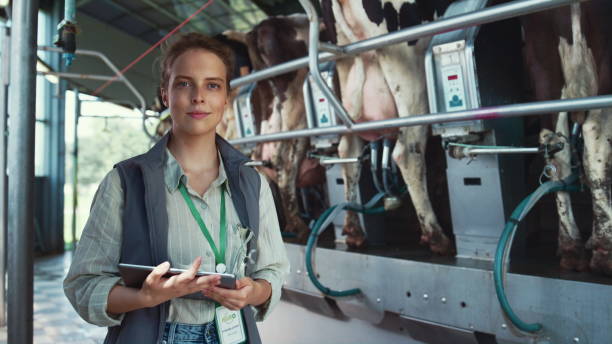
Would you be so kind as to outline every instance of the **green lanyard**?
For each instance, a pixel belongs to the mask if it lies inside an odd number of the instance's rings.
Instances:
[[[192,214],[199,226],[203,234],[207,240],[215,256],[215,265],[221,264],[225,264],[226,236],[226,226],[225,203],[225,195],[223,186],[221,189],[220,214],[220,252],[217,248],[204,222],[199,213],[196,209],[190,197],[184,184],[181,181],[179,188]]]

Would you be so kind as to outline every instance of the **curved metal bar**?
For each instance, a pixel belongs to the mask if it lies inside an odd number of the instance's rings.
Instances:
[[[346,127],[350,129],[355,124],[352,120],[338,99],[324,81],[320,74],[318,57],[319,33],[319,25],[318,16],[310,0],[299,0],[305,10],[309,19],[309,64],[310,74],[314,79],[315,82],[320,89],[331,104],[335,111],[335,113],[344,123]]]
[[[150,117],[146,113],[146,103],[144,98],[142,95],[126,77],[119,70],[106,55],[98,51],[78,49],[74,53],[78,55],[83,55],[96,57],[100,59],[117,75],[119,80],[123,81],[130,90],[135,96],[138,100],[140,104],[140,110],[142,114],[143,122],[143,130],[150,140],[155,140],[155,136],[149,133],[146,124],[146,120]],[[38,50],[54,52],[63,53],[62,49],[54,47],[42,46],[38,46]]]
[[[495,119],[533,115],[543,115],[558,112],[568,112],[612,107],[612,95],[570,99],[525,103],[483,108],[461,111],[410,116],[355,124],[351,129],[352,133],[402,127],[471,120]],[[251,143],[268,142],[323,135],[342,135],[348,133],[349,129],[343,126],[334,126],[321,128],[290,131],[233,140],[229,142],[236,145]]]

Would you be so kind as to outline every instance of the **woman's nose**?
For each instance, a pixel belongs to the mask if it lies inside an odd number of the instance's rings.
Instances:
[[[204,103],[205,101],[205,97],[202,91],[198,90],[194,90],[194,93],[192,97],[192,102],[193,104]]]

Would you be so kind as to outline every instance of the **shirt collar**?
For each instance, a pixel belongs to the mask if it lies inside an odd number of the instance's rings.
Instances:
[[[186,185],[188,180],[180,165],[168,148],[166,148],[167,160],[164,169],[165,183],[169,192],[173,192],[177,190],[181,181]],[[217,178],[211,183],[211,187],[219,187],[227,183],[227,177],[222,158],[219,152],[217,151],[218,158],[220,162],[218,174]],[[231,196],[228,185],[225,185],[225,191]]]

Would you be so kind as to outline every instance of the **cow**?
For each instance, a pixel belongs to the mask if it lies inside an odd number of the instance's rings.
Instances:
[[[424,64],[424,53],[431,39],[423,38],[418,40],[386,47],[360,54],[351,59],[337,61],[337,67],[343,104],[351,118],[357,122],[377,120],[399,116],[404,117],[428,112]],[[356,157],[361,153],[364,141],[371,141],[381,137],[398,137],[392,153],[393,160],[398,165],[411,197],[421,229],[421,242],[428,245],[433,252],[444,255],[453,252],[452,244],[439,223],[429,198],[426,181],[425,153],[428,131],[427,126],[414,126],[392,131],[370,132],[358,135],[343,135],[338,148],[339,157]],[[321,0],[321,5],[323,20],[332,37],[332,43],[343,45],[381,35],[434,19],[436,13],[442,14],[451,1],[396,1],[366,0],[360,1],[338,0]],[[347,235],[347,245],[354,247],[360,247],[366,245],[365,236],[355,213],[346,212],[344,231]],[[356,184],[359,178],[359,167],[355,165],[343,165],[343,174],[347,201],[354,202],[357,198]]]
[[[612,24],[604,19],[612,16],[612,4],[603,0],[596,0],[574,6],[572,21],[569,8],[539,13],[521,18],[525,40],[524,53],[536,100],[543,100],[609,94],[612,87],[610,68],[612,64],[610,40],[604,33],[611,32]],[[427,39],[415,41],[384,48],[358,56],[352,61],[338,64],[343,102],[352,118],[359,121],[411,115],[427,112],[422,61]],[[594,251],[589,268],[607,274],[612,274],[612,219],[610,187],[611,171],[610,167],[612,127],[609,108],[582,114],[582,133],[585,143],[583,164],[587,181],[591,190],[593,206],[593,233],[586,246]],[[360,2],[341,0],[320,0],[327,28],[336,30],[336,43],[341,45],[372,37],[433,19],[444,11],[452,1],[396,1],[364,0]],[[401,128],[393,157],[401,169],[420,220],[423,242],[429,242],[432,251],[442,253],[449,252],[449,245],[433,214],[425,185],[424,144],[427,131],[425,127]],[[559,246],[562,268],[583,269],[586,265],[584,246],[571,212],[571,203],[566,192],[556,196],[560,219]],[[569,153],[567,149],[549,158],[549,163],[555,165],[558,173],[553,178],[560,179],[570,174]],[[560,134],[544,130],[541,134],[541,143],[552,143],[570,135],[564,120],[569,116],[562,113],[556,129]],[[357,155],[362,144],[358,137],[346,135],[338,148],[341,156]],[[347,198],[354,198],[350,180],[358,179],[358,169],[348,166],[344,171],[347,182]],[[346,231],[359,237],[361,233],[355,214],[347,214]],[[370,133],[366,140],[378,137],[381,133]]]
[[[593,0],[563,8],[521,17],[525,39],[524,55],[535,99],[542,100],[593,96],[612,93],[612,43],[610,34],[612,30],[612,3],[605,0]],[[612,197],[611,193],[612,173],[612,110],[608,108],[570,114],[574,122],[581,124],[584,143],[584,156],[582,160],[585,178],[591,192],[593,211],[593,225],[591,237],[585,245],[573,215],[570,198],[567,193],[559,192],[556,197],[559,219],[559,230],[558,253],[561,257],[561,268],[573,270],[584,270],[588,267],[595,272],[612,275]],[[540,137],[541,143],[568,141],[569,133],[568,125],[569,113],[560,113],[556,118],[555,133],[549,129],[542,130]],[[567,144],[565,149],[547,160],[557,173],[552,176],[555,180],[563,179],[571,173],[569,148]],[[590,264],[585,248],[593,250]]]
[[[307,151],[310,145],[309,139],[302,138],[277,142],[260,144],[253,150],[252,159],[268,162],[270,166],[260,168],[273,183],[273,190],[278,187],[277,208],[282,208],[279,215],[285,233],[294,233],[298,242],[305,242],[310,230],[300,216],[297,188],[319,187],[324,183],[325,171],[317,160],[307,158]],[[303,95],[303,84],[308,71],[304,68],[293,72],[281,75],[259,82],[253,92],[253,116],[258,134],[263,135],[283,131],[304,129],[307,125]],[[246,35],[235,32],[226,34],[234,40],[240,41],[246,45],[251,64],[255,70],[260,70],[307,55],[308,29],[308,18],[303,15],[270,17],[257,24]],[[224,119],[225,137],[230,139],[235,137],[233,108],[228,107]],[[317,209],[311,216],[320,213],[322,209]]]

